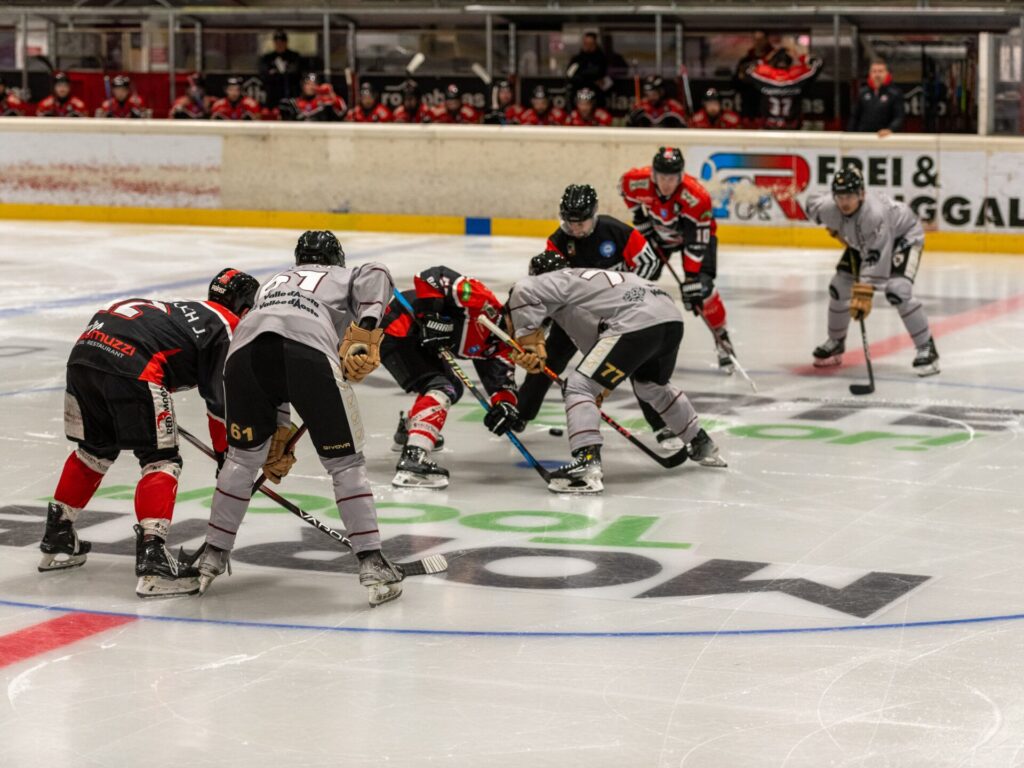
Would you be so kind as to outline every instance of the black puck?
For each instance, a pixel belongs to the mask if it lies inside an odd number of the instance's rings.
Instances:
[[[549,434],[553,436],[559,436],[559,437],[564,435],[564,430],[560,428],[553,427],[549,429]]]

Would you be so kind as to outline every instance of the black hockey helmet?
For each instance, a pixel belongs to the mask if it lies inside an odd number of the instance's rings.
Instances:
[[[540,99],[548,99],[549,97],[547,90],[544,85],[536,85],[531,94],[531,100]]]
[[[575,102],[578,104],[582,102],[594,102],[596,99],[596,94],[592,89],[584,87],[578,90],[575,95]]]
[[[306,72],[301,79],[303,83],[309,82],[316,84],[321,80],[316,72]]]
[[[111,88],[124,88],[129,89],[131,86],[131,79],[126,75],[117,75],[111,79]]]
[[[837,171],[834,175],[831,184],[831,190],[833,195],[841,193],[860,192],[864,190],[864,182],[862,172],[855,166],[851,165],[847,165]]]
[[[653,75],[648,77],[644,80],[643,87],[643,92],[646,93],[656,91],[660,94],[664,94],[665,88],[663,78],[657,75]]]
[[[559,212],[562,219],[567,222],[576,222],[585,221],[594,217],[597,213],[598,197],[595,189],[589,185],[570,184],[564,191],[560,204]]]
[[[239,317],[254,305],[259,286],[258,281],[250,275],[233,268],[225,268],[216,275],[210,284],[208,292],[208,301],[222,305]]]
[[[204,75],[199,72],[194,72],[187,76],[187,82],[189,87],[205,90],[206,85]]]
[[[414,96],[418,98],[420,95],[420,89],[418,83],[412,79],[408,79],[402,82],[401,90],[404,96]]]
[[[54,85],[62,83],[70,84],[70,79],[66,73],[62,71],[59,71],[54,74],[53,81]]]
[[[333,233],[329,231],[306,231],[298,240],[295,250],[295,259],[296,265],[309,264],[316,264],[344,266],[345,262],[345,255],[339,242]]]
[[[512,90],[513,88],[510,80],[506,79],[502,79],[497,82],[496,85],[499,90]]]
[[[721,97],[719,92],[716,88],[708,88],[703,97],[703,103],[714,102],[721,102]]]
[[[657,152],[652,161],[652,168],[654,172],[665,174],[682,174],[685,166],[684,158],[680,149],[673,147],[660,147]]]
[[[458,84],[452,83],[445,88],[445,100],[456,100],[461,102],[462,98],[462,94]]]
[[[236,76],[232,76],[227,78],[225,86],[237,86],[241,88],[244,82],[242,77]]]
[[[372,96],[376,99],[377,93],[375,87],[369,81],[364,81],[360,84],[359,91],[360,96],[364,95],[368,95]]]
[[[568,268],[570,266],[568,261],[564,255],[557,251],[551,250],[545,250],[545,251],[533,257],[530,262],[528,274],[531,276],[543,274]]]

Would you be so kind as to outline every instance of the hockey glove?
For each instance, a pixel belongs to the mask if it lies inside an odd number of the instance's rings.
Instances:
[[[484,424],[495,435],[503,435],[510,430],[517,432],[525,428],[526,422],[519,413],[515,405],[507,401],[500,401],[492,406],[484,418]]]
[[[436,353],[439,349],[450,347],[454,340],[455,321],[436,314],[425,315],[421,322],[421,345],[424,349]]]
[[[547,355],[545,338],[543,329],[538,329],[518,339],[519,345],[523,348],[522,352],[516,349],[510,350],[509,357],[517,364],[530,373],[541,373],[546,364]]]
[[[380,365],[380,353],[379,349],[383,333],[382,329],[367,330],[352,322],[346,331],[342,342],[339,348],[339,354],[345,377],[349,381],[360,382]]]
[[[286,476],[296,461],[293,450],[286,452],[288,442],[294,435],[297,429],[293,424],[289,426],[278,426],[274,434],[271,438],[271,443],[267,458],[263,467],[263,471],[268,480],[275,484],[279,484],[282,478]]]
[[[680,287],[681,297],[684,308],[696,315],[701,313],[704,301],[713,294],[714,286],[713,280],[708,275],[701,274],[694,276],[688,275]]]
[[[871,311],[873,298],[874,288],[869,284],[857,282],[853,284],[852,294],[849,307],[850,314],[853,319],[858,321],[867,318]]]

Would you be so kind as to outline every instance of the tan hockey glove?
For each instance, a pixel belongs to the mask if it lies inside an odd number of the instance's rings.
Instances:
[[[541,373],[546,363],[546,343],[543,329],[538,329],[533,332],[517,339],[523,350],[522,352],[515,349],[510,350],[509,356],[512,360],[530,373]]]
[[[355,382],[360,382],[380,365],[380,353],[379,349],[383,333],[383,329],[366,330],[352,322],[346,331],[342,342],[339,348],[339,355],[346,379]]]
[[[857,282],[853,286],[849,309],[851,317],[855,320],[866,319],[871,312],[873,299],[874,288],[869,284]]]
[[[283,425],[277,427],[275,432],[271,439],[271,445],[263,469],[266,478],[274,484],[279,484],[282,478],[286,476],[297,460],[293,451],[286,452],[287,444],[295,434],[297,429],[294,425],[288,426]]]

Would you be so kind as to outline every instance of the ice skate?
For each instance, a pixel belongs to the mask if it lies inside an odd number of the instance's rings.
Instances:
[[[144,599],[164,598],[195,594],[199,592],[198,572],[195,568],[172,557],[166,547],[165,538],[154,531],[152,527],[140,524],[135,526],[136,540],[136,563],[135,572],[139,579],[136,589],[137,596]],[[166,531],[166,522],[159,530]]]
[[[915,357],[913,363],[914,372],[920,377],[924,377],[937,374],[940,372],[938,361],[939,355],[935,346],[934,339],[931,337],[927,343],[917,348]]]
[[[548,489],[556,493],[598,493],[603,491],[603,476],[600,457],[600,446],[595,445],[581,448],[573,451],[574,460],[552,472],[548,484]]]
[[[713,467],[726,467],[728,466],[724,459],[720,456],[719,449],[704,429],[701,429],[689,444],[688,451],[690,459],[704,466]]]
[[[400,412],[398,425],[393,436],[393,443],[390,451],[398,453],[402,452],[408,441],[408,423],[404,412]],[[435,445],[432,452],[442,451],[445,441],[443,435],[438,435]]]
[[[677,435],[669,428],[665,427],[656,433],[656,440],[660,448],[669,451],[676,452],[682,449],[685,445],[681,438]]]
[[[411,446],[406,446],[396,467],[396,473],[391,484],[398,487],[439,489],[448,487],[449,481],[449,472],[429,459],[428,452],[422,448]]]
[[[832,339],[830,338],[813,350],[813,355],[814,359],[813,363],[814,367],[825,367],[838,366],[842,364],[842,356],[845,351],[845,338],[839,339]]]
[[[380,550],[374,550],[359,558],[359,580],[361,585],[368,588],[370,605],[375,606],[398,598],[402,593],[402,587],[401,582],[404,576],[398,568],[385,558]]]
[[[732,375],[736,369],[733,361],[735,357],[735,351],[725,327],[721,329],[715,332],[715,340],[719,369],[724,373],[728,375]]]
[[[52,501],[48,507],[45,533],[40,544],[42,555],[38,568],[42,572],[72,568],[83,565],[91,548],[90,542],[80,540],[71,521],[63,518],[64,507]]]
[[[216,577],[226,572],[230,575],[231,571],[229,551],[224,550],[204,542],[200,548],[192,557],[189,564],[194,564],[198,573],[198,593],[201,595],[205,593]]]

